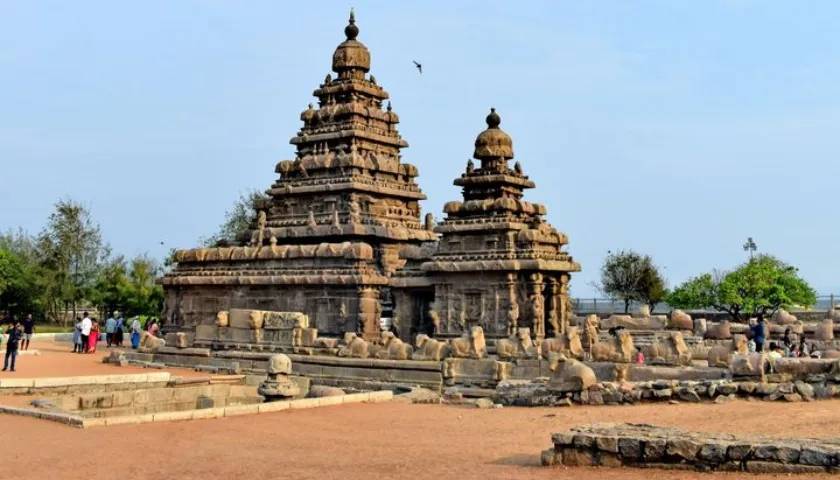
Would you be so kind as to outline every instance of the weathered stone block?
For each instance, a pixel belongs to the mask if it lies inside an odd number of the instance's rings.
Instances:
[[[282,312],[268,311],[264,313],[263,320],[263,327],[267,330],[290,330],[296,328],[309,328],[309,317],[301,312]]]
[[[622,458],[629,460],[636,460],[640,458],[642,454],[642,447],[639,440],[634,438],[619,438],[618,443],[619,452]]]
[[[674,438],[667,441],[666,451],[668,455],[675,456],[691,462],[695,461],[702,445],[693,440],[681,438]]]

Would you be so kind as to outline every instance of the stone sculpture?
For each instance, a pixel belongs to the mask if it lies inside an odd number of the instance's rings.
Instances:
[[[631,363],[635,349],[632,337],[630,333],[626,331],[620,331],[615,336],[611,336],[607,341],[596,343],[592,348],[592,357],[594,361],[603,361],[621,363]]]
[[[405,360],[411,358],[412,353],[412,349],[410,345],[405,343],[394,335],[392,332],[381,332],[381,346],[375,354],[375,358],[397,360]]]
[[[732,338],[731,326],[730,321],[726,320],[716,324],[707,324],[706,334],[705,338],[712,339],[723,340]]]
[[[821,341],[829,341],[834,339],[834,327],[832,319],[825,319],[817,325],[814,335],[814,338]]]
[[[496,342],[496,348],[497,356],[502,360],[506,360],[518,358],[534,358],[538,355],[538,351],[534,344],[530,334],[530,329],[526,328],[520,327],[515,334],[506,339],[501,339]]]
[[[739,334],[734,334],[730,345],[719,345],[709,348],[707,359],[710,367],[728,368],[734,354],[748,354],[747,339],[745,335]]]
[[[261,395],[268,401],[273,401],[291,398],[300,395],[300,387],[288,377],[292,372],[292,363],[289,357],[283,354],[275,354],[270,357],[268,361],[267,372],[267,378],[259,386],[257,391]]]
[[[560,392],[579,392],[588,388],[597,383],[596,375],[592,369],[581,362],[576,360],[567,358],[561,354],[553,354],[549,368],[552,373],[548,383],[548,389]]]
[[[679,330],[683,330],[694,331],[694,323],[690,315],[683,311],[678,309],[676,309],[671,312],[668,324],[668,329]]]
[[[424,360],[441,361],[446,357],[449,351],[449,348],[446,342],[436,340],[424,334],[420,334],[416,336],[415,344],[415,348],[411,358],[414,360]]]
[[[338,355],[340,357],[363,358],[368,358],[369,354],[369,346],[368,342],[358,336],[353,332],[348,332],[344,334],[343,345],[339,348]]]
[[[480,359],[486,357],[487,353],[483,329],[478,326],[473,326],[469,331],[460,337],[449,340],[450,348],[450,353],[451,357]]]
[[[566,331],[552,338],[544,339],[541,344],[541,354],[544,359],[548,360],[552,354],[563,354],[566,358],[582,359],[584,352],[580,336],[580,330],[576,327],[569,327]]]
[[[157,337],[153,335],[148,332],[144,331],[141,338],[140,349],[145,351],[152,352],[157,352],[160,348],[165,346],[165,340],[161,338]]]
[[[663,342],[658,339],[645,348],[645,357],[647,362],[653,364],[681,365],[686,366],[691,364],[692,356],[685,342],[681,332],[670,332]]]

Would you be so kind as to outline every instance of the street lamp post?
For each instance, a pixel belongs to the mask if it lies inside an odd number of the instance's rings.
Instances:
[[[748,237],[747,241],[743,246],[744,251],[748,251],[750,255],[750,260],[754,259],[753,258],[754,253],[757,249],[757,246],[752,237]]]

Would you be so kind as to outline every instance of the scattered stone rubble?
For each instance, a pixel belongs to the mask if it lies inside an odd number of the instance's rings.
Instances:
[[[738,398],[753,398],[768,401],[778,400],[792,402],[840,397],[840,360],[792,359],[779,359],[774,363],[773,373],[764,374],[765,357],[759,354],[747,355],[738,355],[730,378],[701,380],[665,379],[631,382],[618,380],[597,382],[594,370],[582,362],[560,358],[551,377],[532,380],[505,380],[498,383],[495,392],[495,400],[504,405],[529,406],[568,406],[573,404],[596,405],[612,405],[664,401],[696,402],[707,401],[722,402]],[[745,366],[737,366],[742,359]]]
[[[553,448],[543,451],[541,458],[543,465],[590,466],[618,467],[622,466],[711,471],[745,471],[755,473],[793,473],[812,474],[829,472],[840,474],[840,440],[810,439],[781,439],[753,436],[737,436],[729,434],[701,433],[641,424],[596,424],[574,428],[566,432],[552,434]]]

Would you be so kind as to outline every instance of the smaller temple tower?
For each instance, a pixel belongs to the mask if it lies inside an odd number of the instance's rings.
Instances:
[[[474,326],[481,326],[489,338],[509,336],[522,328],[528,328],[536,339],[564,331],[567,326],[571,312],[568,296],[569,273],[579,271],[580,267],[563,248],[568,242],[567,237],[544,221],[546,209],[543,205],[528,202],[522,199],[524,189],[535,187],[517,161],[511,169],[508,163],[514,156],[512,138],[498,127],[502,120],[494,108],[486,118],[487,128],[476,137],[473,157],[479,161],[479,166],[469,159],[465,172],[453,182],[463,188],[463,201],[448,202],[443,209],[447,217],[434,230],[442,236],[437,251],[422,267],[430,276],[435,289],[436,335],[458,335]]]

